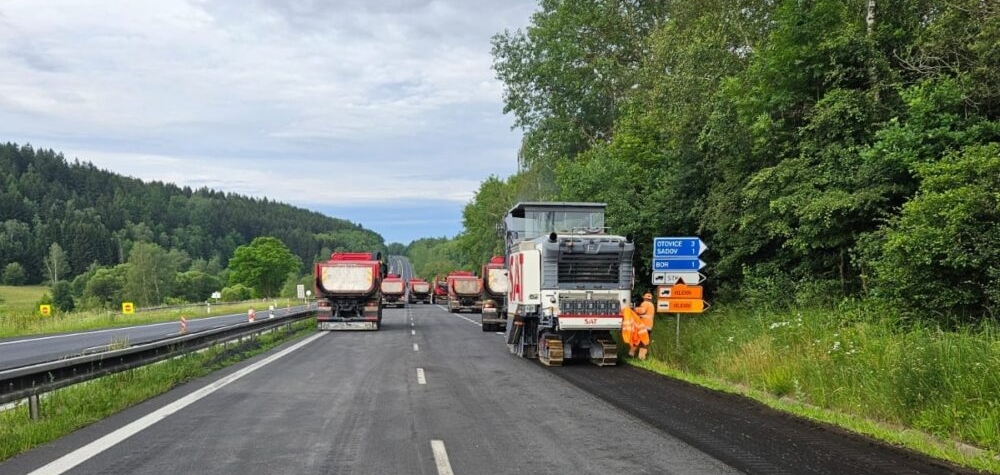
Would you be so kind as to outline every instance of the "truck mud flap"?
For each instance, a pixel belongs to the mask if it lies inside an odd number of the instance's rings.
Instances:
[[[379,326],[377,322],[363,321],[356,321],[332,322],[326,321],[324,322],[318,322],[317,325],[318,330],[329,330],[333,331],[340,330],[378,330]]]

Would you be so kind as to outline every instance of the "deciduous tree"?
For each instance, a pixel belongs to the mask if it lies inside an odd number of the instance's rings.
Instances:
[[[230,273],[230,282],[242,284],[255,290],[259,296],[270,297],[278,295],[283,284],[291,273],[297,271],[301,265],[300,261],[279,239],[272,237],[257,237],[248,245],[237,247],[229,263]]]
[[[69,261],[65,252],[58,243],[52,243],[49,249],[48,253],[44,259],[45,275],[50,281],[52,286],[62,278],[68,276],[70,265]]]

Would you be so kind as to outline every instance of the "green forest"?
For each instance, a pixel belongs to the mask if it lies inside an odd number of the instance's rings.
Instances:
[[[524,132],[517,175],[486,179],[464,212],[465,230],[457,237],[454,251],[471,265],[502,249],[494,227],[512,203],[531,200],[606,201],[612,232],[635,236],[637,285],[649,283],[653,236],[700,236],[711,248],[703,257],[713,300],[736,303],[763,296],[789,304],[833,304],[844,299],[873,299],[890,303],[914,315],[948,325],[993,317],[1000,308],[1000,32],[1000,3],[975,0],[749,0],[573,2],[542,0],[528,27],[493,37],[494,70],[504,85],[505,109]]]
[[[222,289],[225,300],[236,300],[256,294],[274,296],[281,286],[264,280],[255,284],[242,276],[247,268],[231,268],[231,259],[264,248],[268,256],[282,256],[280,269],[288,262],[295,263],[278,278],[283,282],[311,272],[311,264],[337,250],[385,250],[382,236],[351,222],[277,202],[205,189],[195,190],[157,181],[146,182],[99,169],[89,162],[69,161],[59,152],[10,143],[0,144],[0,270],[0,283],[10,285],[46,283],[62,309],[77,307],[117,307],[123,299],[142,305],[155,305],[173,301],[204,301],[213,292]]]

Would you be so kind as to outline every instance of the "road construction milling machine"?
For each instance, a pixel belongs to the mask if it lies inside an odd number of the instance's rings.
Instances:
[[[586,359],[599,366],[617,364],[617,348],[611,333],[622,328],[622,307],[630,304],[633,281],[633,256],[635,247],[631,238],[606,233],[604,203],[530,202],[517,204],[506,215],[503,223],[510,288],[507,297],[505,339],[511,352],[524,358],[538,358],[544,365],[557,366],[570,359]]]
[[[447,275],[436,275],[432,281],[432,303],[439,304],[437,305],[447,304],[448,298],[448,290]]]
[[[381,253],[347,252],[334,252],[328,261],[316,263],[314,271],[317,306],[316,318],[318,330],[379,330],[382,321],[381,284],[386,274],[386,266],[382,259]]]
[[[412,278],[409,282],[409,286],[408,303],[413,303],[422,302],[426,304],[431,304],[431,285],[430,283],[419,278]]]
[[[509,287],[508,273],[503,256],[493,256],[490,261],[482,266],[481,274],[483,282],[482,305],[482,313],[481,317],[482,331],[505,331],[505,320],[501,317],[505,313],[507,292]]]
[[[469,271],[453,271],[448,274],[446,279],[448,291],[447,303],[450,313],[456,313],[466,310],[473,313],[481,313],[482,309],[481,292],[482,294],[482,279],[478,277],[473,273]]]
[[[381,283],[380,288],[382,296],[382,308],[391,306],[396,307],[404,307],[406,300],[406,282],[399,275],[392,273],[388,273]]]

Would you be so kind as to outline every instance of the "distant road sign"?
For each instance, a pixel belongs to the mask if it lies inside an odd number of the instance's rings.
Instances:
[[[677,284],[678,285],[661,286],[657,288],[659,298],[666,298],[699,299],[703,299],[703,287],[695,285],[691,285]]]
[[[672,298],[668,299],[660,299],[657,303],[657,312],[662,313],[702,313],[706,307],[706,302],[701,299],[677,299]]]
[[[702,269],[706,264],[698,258],[675,259],[673,258],[653,258],[653,272],[680,271],[696,271]]]
[[[122,313],[127,315],[134,314],[134,306],[133,302],[123,302],[122,305]]]
[[[673,285],[677,283],[682,283],[690,285],[695,285],[704,281],[706,276],[698,272],[652,272],[652,284],[657,285]]]
[[[658,237],[654,239],[654,258],[690,258],[700,256],[704,251],[708,249],[707,245],[697,237]]]
[[[39,306],[39,311],[42,316],[50,316],[51,314],[51,305],[45,304]]]

